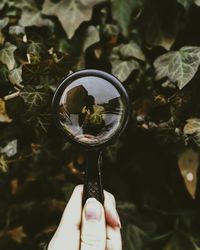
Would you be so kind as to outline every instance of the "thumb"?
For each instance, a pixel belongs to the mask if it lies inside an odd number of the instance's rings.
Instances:
[[[86,202],[86,203],[83,209],[82,218],[81,242],[81,250],[105,250],[106,246],[106,235],[105,218],[104,209],[100,202],[99,202],[94,198],[89,198]]]

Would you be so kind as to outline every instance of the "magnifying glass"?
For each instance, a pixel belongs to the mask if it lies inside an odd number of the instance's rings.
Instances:
[[[82,70],[67,76],[58,87],[55,92],[52,103],[54,117],[56,122],[62,130],[67,140],[84,148],[87,155],[86,169],[83,193],[83,206],[87,199],[93,197],[95,198],[103,204],[104,199],[101,176],[102,151],[105,146],[113,142],[114,139],[118,138],[126,126],[129,118],[129,101],[127,93],[125,89],[117,78],[112,75],[102,71],[90,69],[88,70]]]

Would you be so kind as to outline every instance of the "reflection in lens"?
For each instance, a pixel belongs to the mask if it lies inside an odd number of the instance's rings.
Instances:
[[[66,133],[73,139],[83,144],[97,144],[106,142],[108,140],[120,129],[123,122],[125,110],[124,100],[123,100],[115,86],[111,83],[104,79],[94,76],[87,76],[79,79],[75,80],[68,85],[64,91],[60,99],[59,106],[58,115],[62,126]]]

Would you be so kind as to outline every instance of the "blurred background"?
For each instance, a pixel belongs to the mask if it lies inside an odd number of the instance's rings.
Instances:
[[[198,69],[200,64],[200,0],[40,0],[0,0],[0,250],[31,250],[44,249],[55,231],[67,202],[75,185],[83,182],[85,163],[84,152],[70,144],[62,135],[54,123],[51,112],[51,101],[55,89],[66,75],[81,69],[90,68],[100,69],[113,74],[121,80],[129,95],[131,103],[131,119],[123,136],[105,150],[103,156],[103,182],[105,189],[113,193],[117,199],[118,209],[121,216],[124,250],[200,250],[200,194],[198,178],[200,137],[200,73]]]

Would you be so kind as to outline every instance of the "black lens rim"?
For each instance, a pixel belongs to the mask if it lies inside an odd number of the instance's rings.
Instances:
[[[57,126],[62,130],[64,135],[68,140],[70,143],[78,145],[88,149],[98,149],[110,144],[117,138],[122,134],[125,128],[126,127],[130,117],[130,103],[128,95],[125,89],[120,81],[113,75],[103,71],[94,69],[84,69],[86,70],[81,70],[71,74],[64,78],[57,88],[54,94],[52,101],[52,108],[53,118]],[[125,101],[126,108],[124,116],[124,120],[121,127],[120,128],[110,139],[100,144],[84,144],[75,140],[74,140],[68,135],[67,135],[59,121],[59,119],[57,113],[57,108],[59,104],[60,98],[67,86],[73,82],[73,81],[82,77],[86,77],[87,76],[94,76],[105,79],[113,84],[122,96]]]

